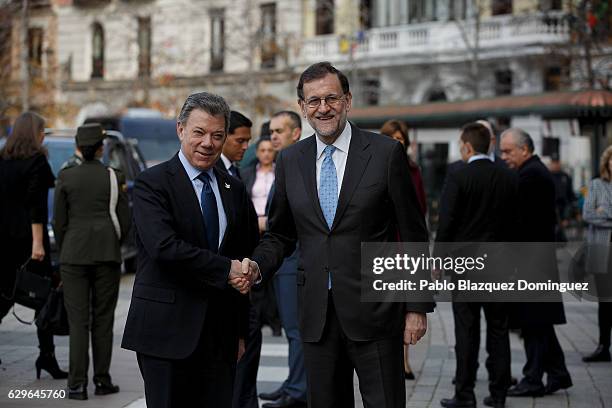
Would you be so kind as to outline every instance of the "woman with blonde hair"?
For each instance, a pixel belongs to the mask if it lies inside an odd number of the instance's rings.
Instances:
[[[583,357],[583,362],[611,362],[610,350],[612,323],[612,255],[610,251],[612,239],[612,146],[609,146],[602,154],[600,162],[600,176],[591,181],[583,210],[583,219],[588,225],[587,240],[589,247],[587,258],[587,272],[594,274],[599,302],[598,308],[599,344],[595,351],[589,355]]]
[[[16,119],[12,132],[0,154],[0,237],[0,320],[7,314],[13,305],[12,294],[18,268],[29,260],[28,267],[34,272],[55,278],[52,273],[50,257],[50,244],[47,230],[48,214],[48,190],[54,186],[54,176],[47,160],[46,151],[43,146],[45,121],[41,116],[33,112],[24,112]],[[54,379],[67,379],[67,373],[59,368],[54,352],[53,333],[37,328],[39,342],[40,354],[35,363],[38,379],[42,370],[49,372]]]

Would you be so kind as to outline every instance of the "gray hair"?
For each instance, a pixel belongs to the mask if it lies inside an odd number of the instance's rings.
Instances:
[[[529,134],[522,129],[518,128],[509,128],[502,133],[501,137],[503,138],[507,135],[513,136],[513,139],[517,146],[522,147],[526,146],[529,152],[532,153],[535,151],[533,140]]]
[[[218,95],[205,92],[199,92],[188,96],[180,112],[177,120],[184,127],[191,113],[195,109],[199,109],[213,116],[223,116],[225,120],[225,133],[227,134],[229,130],[230,120],[230,108],[225,99]]]

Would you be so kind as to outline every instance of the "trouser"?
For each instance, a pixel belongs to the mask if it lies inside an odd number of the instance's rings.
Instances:
[[[302,401],[306,400],[306,375],[304,363],[304,353],[298,325],[297,298],[297,286],[295,273],[277,273],[274,278],[273,282],[281,320],[288,342],[288,352],[289,374],[287,378],[283,383],[281,387],[282,391],[293,398]]]
[[[235,357],[231,360],[217,348],[218,340],[213,339],[214,329],[205,323],[201,333],[197,347],[189,357],[179,360],[171,360],[137,353],[137,359],[144,382],[146,402],[147,408],[230,408],[232,404],[232,398],[236,365]]]
[[[232,404],[232,408],[258,408],[257,383],[257,374],[260,360],[262,341],[261,323],[256,305],[252,304],[249,311],[249,331],[245,346],[245,352],[237,365],[234,383],[234,388]]]
[[[544,324],[536,327],[522,327],[522,333],[527,360],[523,369],[523,373],[524,377],[522,381],[530,388],[538,388],[543,386],[543,373],[547,374],[547,384],[563,383],[572,378],[571,377],[566,367],[564,355],[556,335],[553,324]]]
[[[486,346],[488,357],[486,366],[489,372],[489,390],[492,397],[497,400],[504,400],[510,381],[510,366],[511,362],[508,326],[509,317],[506,305],[502,303],[472,303],[456,302],[452,304],[455,324],[456,352],[456,364],[455,397],[460,400],[475,400],[474,390],[478,366],[478,358],[480,343],[480,331],[481,309],[484,310],[487,327],[487,335]]]
[[[344,334],[336,313],[333,300],[332,291],[329,292],[328,306],[325,329],[319,342],[304,342],[304,355],[308,382],[307,399],[310,408],[354,408],[353,381],[353,374],[355,370],[359,380],[360,391],[365,408],[404,408],[406,401],[402,354],[403,350],[403,339],[401,333],[392,337],[371,341],[353,341]]]
[[[114,314],[118,296],[120,277],[120,265],[116,263],[104,263],[93,265],[73,265],[67,264],[61,265],[60,271],[64,287],[64,299],[70,327],[69,348],[69,371],[68,386],[73,387],[88,384],[87,376],[89,363],[89,335],[91,330],[92,353],[94,372],[94,383],[110,384],[111,380],[109,372],[112,354]]]
[[[607,349],[610,348],[611,342],[612,318],[612,269],[606,274],[599,274],[595,275],[595,280],[598,298],[600,299],[598,306],[599,343]],[[612,260],[612,253],[611,255],[611,262]]]

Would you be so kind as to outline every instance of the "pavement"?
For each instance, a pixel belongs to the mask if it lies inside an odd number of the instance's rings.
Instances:
[[[134,275],[124,275],[122,279],[114,329],[114,351],[111,369],[112,380],[121,387],[121,393],[105,396],[93,396],[93,385],[89,387],[90,400],[76,401],[59,398],[62,390],[66,389],[66,380],[54,380],[44,371],[40,380],[36,379],[34,365],[38,352],[35,327],[22,324],[11,314],[7,315],[0,326],[0,408],[13,408],[34,407],[145,408],[143,385],[134,353],[120,348],[120,342],[129,304]],[[595,349],[598,336],[596,303],[566,303],[567,324],[556,328],[574,384],[571,389],[541,398],[508,398],[507,408],[547,408],[560,407],[581,408],[612,407],[612,363],[600,363],[586,364],[581,361],[582,355]],[[429,314],[429,328],[426,337],[418,344],[410,348],[411,364],[416,375],[416,381],[406,381],[407,407],[439,407],[439,400],[453,395],[453,387],[451,383],[455,368],[453,319],[450,304],[441,302],[433,314]],[[284,337],[271,337],[271,331],[265,328],[261,363],[258,376],[258,391],[271,391],[278,388],[288,374],[287,363],[288,349]],[[511,334],[512,374],[519,378],[525,360],[521,342],[517,335]],[[480,364],[476,393],[478,405],[488,393],[484,364],[484,332],[481,343]],[[60,366],[67,370],[68,364],[68,337],[56,337],[56,353]],[[21,318],[32,318],[33,312],[27,309],[16,306],[15,311]],[[11,391],[26,390],[25,398],[10,398]],[[355,388],[357,407],[363,407],[358,390],[358,381],[355,376]],[[45,389],[57,392],[45,392],[51,398],[43,398]],[[27,391],[33,391],[28,398]]]

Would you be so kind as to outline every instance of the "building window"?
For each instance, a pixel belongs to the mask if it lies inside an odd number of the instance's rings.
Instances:
[[[372,27],[373,17],[373,9],[372,4],[373,0],[360,0],[359,16],[360,28],[363,29],[368,29]]]
[[[499,96],[502,95],[512,95],[512,70],[499,70],[495,72],[495,95]]]
[[[316,35],[320,35],[331,34],[334,32],[334,0],[316,0]]]
[[[41,76],[42,72],[42,65],[43,43],[43,28],[30,28],[27,33],[28,37],[28,53],[29,69],[31,77],[36,77]]]
[[[452,20],[465,20],[467,15],[467,0],[449,0],[449,10],[450,16],[448,17]]]
[[[562,10],[562,0],[540,0],[539,5],[540,10],[545,12],[548,11]]]
[[[210,71],[215,72],[222,71],[224,66],[224,45],[225,37],[224,28],[225,24],[224,17],[224,9],[215,9],[210,11],[211,25],[211,56]]]
[[[261,51],[261,68],[275,68],[276,64],[277,47],[276,42],[276,5],[273,3],[261,5]]]
[[[436,12],[436,2],[429,0],[410,0],[409,5],[409,22],[413,23],[420,22],[431,21],[435,20]]]
[[[361,81],[362,89],[362,98],[364,106],[374,106],[379,105],[380,101],[380,80],[375,78],[368,78]]]
[[[491,11],[492,15],[512,14],[513,10],[513,4],[512,0],[491,0]]]
[[[138,58],[138,74],[139,78],[149,78],[151,74],[151,21],[150,17],[140,17],[138,20],[138,47],[139,51]]]
[[[94,23],[92,30],[93,30],[92,45],[92,69],[91,78],[104,78],[104,50],[105,46],[104,33],[103,28],[100,23]]]
[[[567,87],[567,85],[569,82],[569,62],[568,64],[559,66],[555,66],[547,67],[544,72],[544,91],[553,92],[562,90]]]

